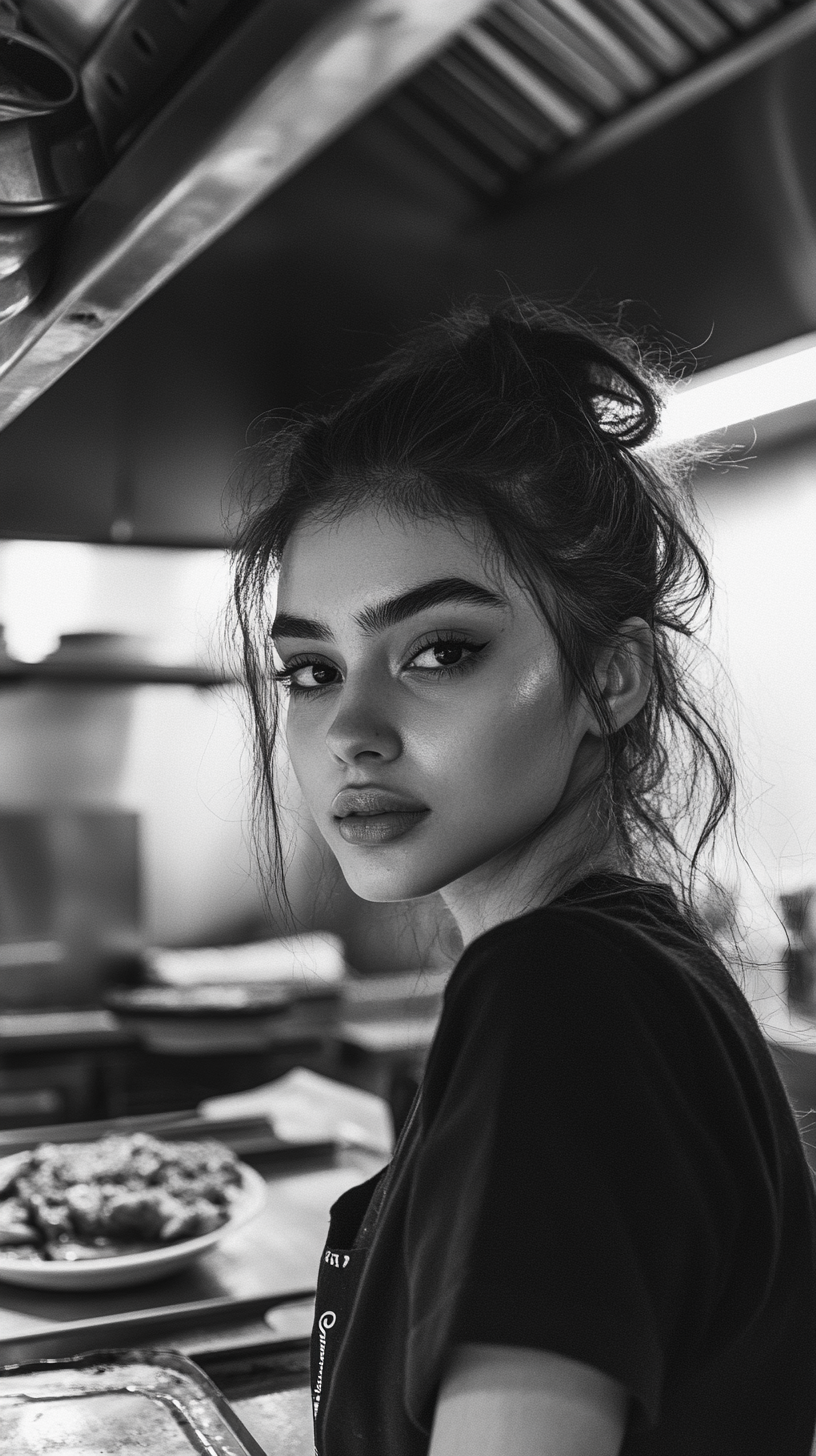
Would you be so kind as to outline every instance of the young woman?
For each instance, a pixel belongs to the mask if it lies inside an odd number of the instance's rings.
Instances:
[[[366,901],[412,902],[439,892],[463,941],[419,1093],[388,1169],[335,1204],[320,1272],[313,1348],[315,1443],[320,1456],[808,1456],[816,1417],[816,1271],[813,1192],[795,1121],[751,1010],[708,938],[691,895],[700,854],[729,808],[734,774],[725,742],[693,698],[682,651],[710,588],[687,489],[640,450],[657,424],[658,394],[630,346],[526,303],[472,307],[421,330],[342,406],[283,429],[264,456],[265,497],[248,524],[237,557],[236,595],[264,778],[271,792],[279,687],[287,689],[286,746],[308,808],[352,890]],[[696,811],[703,823],[691,862],[683,844]],[[271,573],[280,572],[272,622]]]

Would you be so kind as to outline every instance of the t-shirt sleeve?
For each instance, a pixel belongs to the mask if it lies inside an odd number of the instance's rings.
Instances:
[[[488,943],[454,988],[425,1076],[423,1133],[407,1216],[404,1252],[410,1303],[405,1402],[413,1421],[428,1430],[439,1382],[452,1346],[469,1341],[540,1348],[589,1364],[620,1382],[634,1398],[633,1420],[653,1425],[659,1417],[667,1357],[680,1361],[700,1337],[722,1272],[722,1255],[736,1211],[733,1182],[700,1106],[687,1027],[678,1025],[675,1048],[666,1047],[672,1021],[639,1004],[624,951],[566,915],[546,945]]]

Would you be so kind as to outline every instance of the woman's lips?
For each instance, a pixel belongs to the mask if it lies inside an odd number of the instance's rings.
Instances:
[[[391,811],[375,814],[347,815],[338,821],[339,834],[349,843],[364,844],[380,844],[400,837],[413,828],[429,814],[430,810],[424,809],[416,811]]]

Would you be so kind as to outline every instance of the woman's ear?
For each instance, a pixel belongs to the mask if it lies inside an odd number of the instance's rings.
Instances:
[[[645,703],[651,686],[654,656],[654,642],[652,630],[643,618],[631,617],[622,622],[618,629],[618,641],[611,647],[604,650],[598,659],[595,670],[596,682],[607,707],[613,730],[619,729],[636,716]]]

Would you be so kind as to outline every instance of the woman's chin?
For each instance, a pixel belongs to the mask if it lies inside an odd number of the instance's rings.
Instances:
[[[387,903],[424,898],[434,893],[448,881],[428,873],[427,866],[414,869],[404,866],[388,868],[384,866],[364,868],[341,860],[340,867],[347,885],[360,899],[374,903]]]

